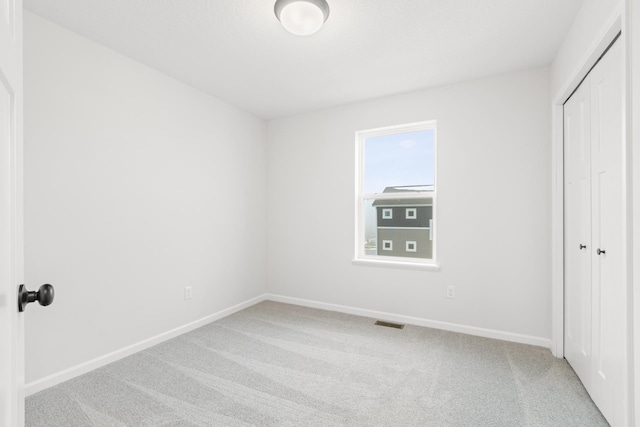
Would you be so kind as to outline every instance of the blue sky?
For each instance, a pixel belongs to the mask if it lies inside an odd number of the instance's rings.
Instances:
[[[382,193],[385,187],[391,186],[424,185],[434,184],[434,178],[435,152],[434,147],[435,133],[433,129],[421,131],[366,138],[364,145],[364,194]]]

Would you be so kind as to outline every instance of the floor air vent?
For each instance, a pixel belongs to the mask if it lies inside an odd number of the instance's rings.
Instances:
[[[375,325],[399,329],[403,329],[405,325],[401,324],[383,321],[377,320],[375,323]]]

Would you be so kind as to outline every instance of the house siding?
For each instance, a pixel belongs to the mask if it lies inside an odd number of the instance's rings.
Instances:
[[[388,207],[378,205],[377,208],[377,227],[429,227],[429,222],[432,218],[432,214],[433,206],[407,206],[400,207],[396,206]],[[406,219],[406,209],[411,209],[416,208],[416,219]],[[383,209],[392,209],[392,219],[383,219]]]
[[[381,256],[391,256],[417,258],[432,258],[433,248],[433,242],[429,238],[429,228],[417,229],[396,228],[388,229],[382,229],[378,228],[377,254]],[[416,252],[406,252],[406,241],[416,241]],[[393,250],[383,250],[383,240],[389,240],[393,242]]]

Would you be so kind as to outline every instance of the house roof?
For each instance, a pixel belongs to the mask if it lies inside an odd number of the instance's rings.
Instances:
[[[386,206],[409,205],[420,206],[429,205],[433,203],[432,197],[423,197],[419,198],[403,198],[393,199],[385,198],[375,199],[371,206]],[[382,194],[397,193],[404,193],[433,191],[434,187],[433,185],[413,185],[411,186],[394,186],[385,188]]]
[[[385,187],[383,193],[411,192],[434,191],[434,184],[422,184],[420,185],[396,186]]]

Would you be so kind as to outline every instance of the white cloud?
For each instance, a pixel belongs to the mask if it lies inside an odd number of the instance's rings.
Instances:
[[[399,144],[402,148],[409,149],[413,148],[417,143],[415,140],[411,139],[400,141]]]

